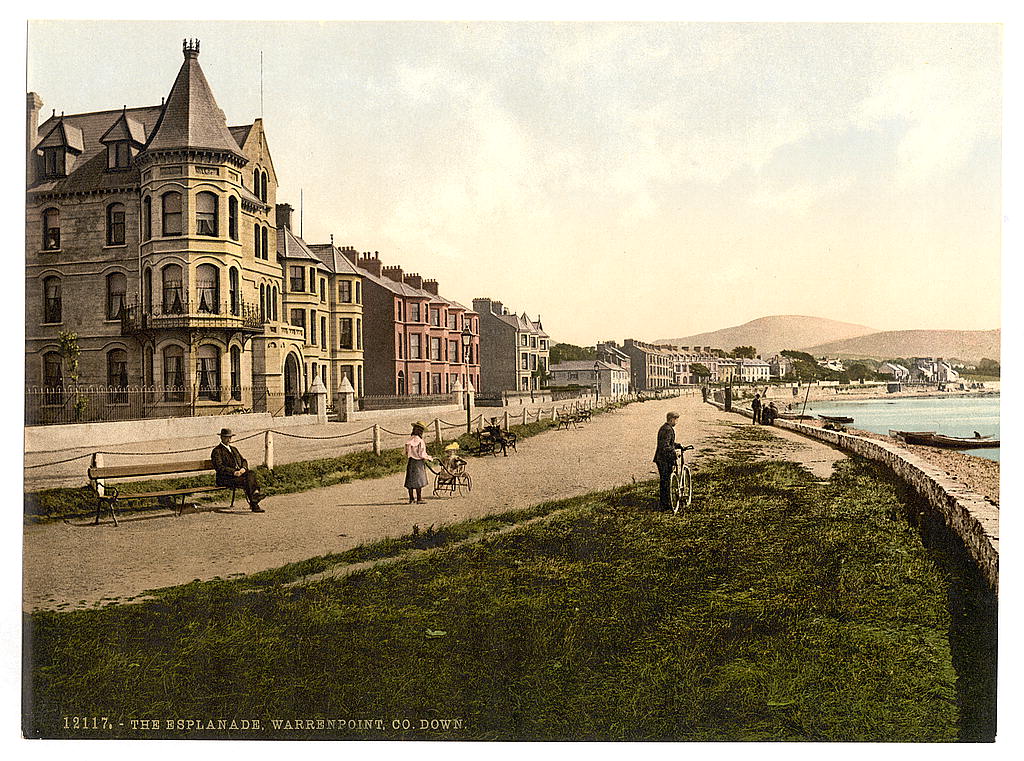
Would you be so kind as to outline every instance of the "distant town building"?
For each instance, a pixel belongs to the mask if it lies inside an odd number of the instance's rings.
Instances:
[[[827,370],[835,372],[845,372],[845,364],[839,359],[831,359],[826,357],[822,357],[817,362],[818,366]]]
[[[594,361],[585,360],[581,361],[570,361],[552,365],[550,369],[553,385],[563,386],[568,385],[588,386],[592,389],[597,385],[601,397],[615,397],[629,392],[629,376],[627,371],[620,366],[599,360]]]
[[[910,370],[902,365],[891,363],[883,363],[878,369],[877,374],[889,377],[898,382],[905,382],[910,380],[911,374]]]
[[[788,376],[792,374],[794,370],[794,363],[792,359],[780,354],[776,354],[768,359],[771,377],[780,379]]]
[[[628,376],[631,375],[631,363],[629,355],[613,341],[605,341],[596,343],[596,355],[597,359],[617,366],[625,370]]]
[[[920,382],[935,383],[943,383],[954,382],[960,380],[960,375],[949,362],[945,362],[940,358],[914,358],[911,370],[911,380]]]
[[[505,391],[528,391],[540,389],[545,383],[549,366],[550,336],[544,331],[539,315],[536,321],[532,320],[524,313],[520,315],[511,312],[501,302],[486,298],[474,298],[473,304],[474,311],[479,315],[481,347],[481,390],[485,393],[499,393]]]
[[[679,353],[674,364],[675,385],[689,385],[707,382],[717,382],[719,378],[718,364],[722,359],[716,354],[710,353],[711,347],[697,347],[691,352],[689,347],[679,347]],[[700,376],[693,370],[698,365],[702,366],[711,374],[707,376]]]
[[[738,360],[739,364],[739,378],[741,382],[750,383],[760,383],[770,381],[770,363],[764,360],[743,358]]]
[[[667,388],[673,384],[674,380],[675,351],[659,345],[651,344],[634,339],[624,339],[622,351],[630,357],[631,384],[634,391],[646,391]]]

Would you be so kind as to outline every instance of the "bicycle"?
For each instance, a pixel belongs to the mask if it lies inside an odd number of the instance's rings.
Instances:
[[[673,513],[678,514],[681,509],[689,508],[692,502],[692,470],[684,461],[684,452],[695,448],[691,445],[675,449],[675,461],[670,480],[670,494]]]

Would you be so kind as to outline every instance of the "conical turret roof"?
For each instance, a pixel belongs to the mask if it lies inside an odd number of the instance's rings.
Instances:
[[[211,89],[198,62],[199,46],[196,40],[183,45],[184,61],[164,105],[163,111],[146,147],[150,150],[179,149],[204,149],[229,152],[241,158],[237,143],[228,130],[224,113],[218,106]]]

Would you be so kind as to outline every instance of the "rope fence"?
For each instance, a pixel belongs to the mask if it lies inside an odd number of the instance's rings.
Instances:
[[[372,430],[375,426],[370,426],[358,431],[344,434],[340,434],[332,436],[307,436],[280,431],[270,428],[268,432],[291,438],[311,440],[329,440],[345,438],[358,435]]]

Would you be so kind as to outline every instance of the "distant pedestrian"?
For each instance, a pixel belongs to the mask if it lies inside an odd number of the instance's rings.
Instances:
[[[778,409],[774,401],[772,401],[762,409],[761,416],[761,421],[763,425],[768,425],[770,426],[774,424],[774,420],[778,414]]]
[[[428,482],[425,461],[433,461],[433,457],[428,454],[422,436],[425,430],[425,424],[418,422],[413,424],[410,436],[405,445],[405,453],[408,458],[406,476],[404,485],[409,494],[409,503],[423,504],[422,489]]]
[[[216,473],[215,482],[218,486],[222,486],[243,489],[252,512],[265,512],[259,505],[262,495],[254,473],[249,469],[248,464],[237,448],[231,445],[233,434],[232,430],[224,427],[220,432],[221,443],[211,451],[211,462]]]
[[[660,489],[659,510],[664,511],[671,511],[671,476],[676,460],[675,450],[682,447],[675,443],[675,435],[674,428],[679,418],[679,414],[675,412],[669,412],[666,417],[666,421],[660,428],[657,435],[657,447],[653,460],[658,468],[660,479]]]
[[[761,422],[761,411],[762,405],[759,394],[756,394],[751,404],[753,423],[755,425]]]

